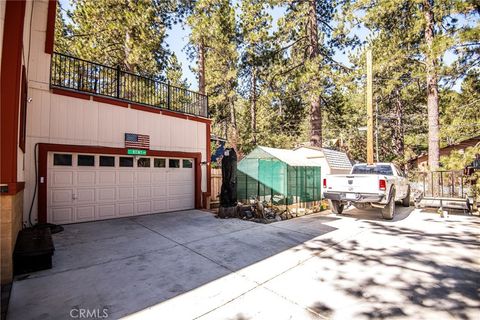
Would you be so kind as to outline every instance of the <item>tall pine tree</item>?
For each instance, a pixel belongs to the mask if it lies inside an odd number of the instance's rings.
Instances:
[[[272,38],[270,34],[271,30],[272,17],[267,11],[268,6],[266,2],[261,0],[243,0],[241,4],[240,25],[240,31],[242,47],[241,68],[240,75],[243,81],[244,95],[249,102],[249,130],[251,137],[251,146],[257,145],[257,136],[258,132],[257,125],[257,113],[259,106],[260,96],[265,92],[265,80],[268,74],[269,58]]]
[[[173,0],[162,1],[142,0],[78,0],[69,16],[72,21],[71,32],[68,36],[70,46],[68,51],[74,55],[89,60],[110,65],[117,65],[128,71],[152,77],[159,77],[164,70],[167,64],[169,53],[164,44],[164,39],[166,35],[166,30],[172,18],[170,14],[175,5]]]
[[[191,29],[190,42],[194,58],[198,60],[197,69],[200,88],[205,85],[205,91],[209,96],[209,106],[214,122],[214,133],[227,137],[233,147],[237,150],[238,135],[236,107],[238,78],[238,47],[237,30],[234,9],[230,0],[198,0],[195,5],[192,14],[188,17],[187,22]]]
[[[289,85],[285,82],[296,81],[304,101],[308,103],[309,117],[309,139],[312,146],[322,147],[323,142],[322,119],[322,111],[327,103],[334,87],[333,79],[335,71],[345,68],[333,59],[335,50],[341,47],[346,38],[341,35],[337,34],[333,21],[337,4],[335,0],[321,1],[310,0],[284,1],[278,0],[276,4],[286,7],[286,15],[279,20],[279,29],[275,36],[278,42],[278,54],[283,57],[277,70],[273,74],[271,82],[277,83],[277,87]]]

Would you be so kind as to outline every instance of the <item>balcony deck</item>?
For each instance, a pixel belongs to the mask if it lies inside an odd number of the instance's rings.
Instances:
[[[159,109],[208,118],[208,97],[200,93],[175,86],[136,74],[131,73],[117,68],[96,63],[60,53],[53,52],[51,62],[50,87],[85,93],[92,95],[112,98],[131,103],[139,104]]]

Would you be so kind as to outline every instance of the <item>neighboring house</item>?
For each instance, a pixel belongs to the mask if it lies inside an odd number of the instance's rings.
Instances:
[[[321,165],[322,171],[322,175],[333,174],[344,174],[349,173],[352,167],[352,163],[345,152],[343,152],[325,148],[320,148],[305,146],[294,149],[295,152],[301,154],[305,157],[313,160],[317,162]]]
[[[470,138],[454,144],[441,148],[440,149],[440,157],[445,156],[450,156],[451,152],[455,150],[461,152],[463,152],[466,148],[475,146],[480,145],[480,136],[477,136]],[[423,154],[409,161],[409,162],[412,167],[421,170],[427,170],[428,166],[428,154]]]
[[[10,0],[0,1],[1,93],[1,278],[2,284],[12,281],[12,254],[17,235],[23,224],[48,223],[61,224],[90,221],[160,212],[204,207],[210,194],[210,122],[206,96],[176,88],[174,95],[169,85],[122,72],[115,68],[104,66],[53,52],[55,19],[57,2],[45,0]],[[136,91],[137,86],[152,90]]]

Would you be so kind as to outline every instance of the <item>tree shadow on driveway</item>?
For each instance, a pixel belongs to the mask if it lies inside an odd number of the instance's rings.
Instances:
[[[343,318],[347,315],[351,318],[379,319],[384,318],[439,319],[449,318],[462,319],[477,319],[480,306],[479,284],[480,280],[479,257],[478,221],[476,217],[460,218],[435,224],[427,220],[439,221],[434,214],[431,219],[426,216],[416,217],[410,221],[405,221],[395,224],[384,222],[366,220],[369,230],[358,237],[338,243],[331,243],[330,250],[317,252],[315,242],[305,246],[317,257],[308,262],[316,266],[316,284],[311,284],[312,288],[329,290],[342,298],[344,303],[325,299],[311,300],[307,307],[329,318]]]

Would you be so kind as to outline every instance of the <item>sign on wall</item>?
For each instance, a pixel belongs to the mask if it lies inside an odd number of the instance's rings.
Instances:
[[[146,155],[147,151],[146,150],[136,149],[128,149],[127,152],[127,154],[132,155]]]

